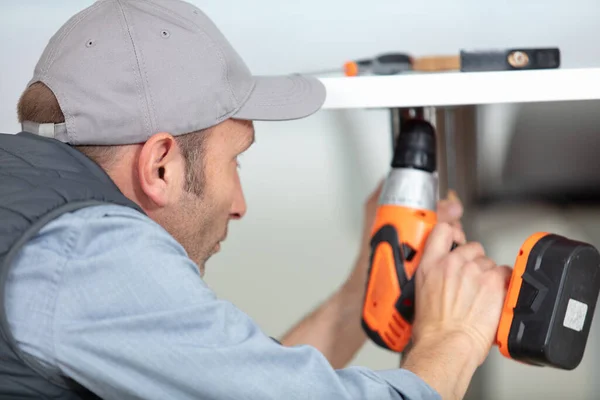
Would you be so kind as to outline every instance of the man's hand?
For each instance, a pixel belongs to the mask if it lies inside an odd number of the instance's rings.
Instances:
[[[415,276],[415,317],[413,327],[413,337],[414,345],[403,366],[416,373],[437,390],[444,399],[458,399],[463,397],[474,371],[486,358],[494,341],[509,281],[512,271],[509,267],[497,265],[487,257],[481,245],[473,242],[462,245],[450,252],[452,242],[461,240],[461,234],[448,223],[439,223],[429,236],[420,265]]]
[[[370,254],[371,231],[374,221],[383,184],[382,180],[366,200],[364,208],[364,223],[359,252],[353,269],[348,277],[334,294],[316,309],[285,334],[281,341],[284,345],[291,346],[301,344],[309,344],[319,349],[330,362],[334,368],[342,368],[353,358],[366,341],[367,337],[361,325],[361,320],[364,292],[366,285]],[[438,220],[449,224],[457,230],[457,243],[464,243],[460,220],[463,213],[463,207],[454,192],[450,192],[448,198],[439,201],[437,205]]]
[[[420,266],[416,273],[415,321],[413,335],[416,344],[420,340],[433,340],[437,337],[459,334],[466,335],[474,346],[479,359],[478,363],[482,364],[494,341],[509,280],[513,270],[506,266],[499,267],[490,259],[486,257],[483,247],[478,242],[471,242],[458,247],[449,253],[452,243],[461,237],[446,224],[439,224],[432,233],[426,245]]]
[[[381,181],[374,191],[368,197],[364,207],[365,211],[360,254],[360,259],[365,259],[363,265],[357,265],[356,268],[368,269],[368,260],[371,250],[370,245],[372,225],[373,226],[378,206],[378,201],[385,181]],[[449,190],[447,198],[438,201],[436,209],[438,222],[442,222],[447,223],[456,228],[462,231],[461,219],[464,212],[463,206],[457,195],[453,190]],[[460,241],[459,243],[464,243],[464,236]]]

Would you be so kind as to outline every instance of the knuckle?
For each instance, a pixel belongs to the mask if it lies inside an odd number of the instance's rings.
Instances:
[[[450,224],[448,222],[444,221],[439,221],[437,224],[438,230],[444,233],[450,233],[452,228]]]
[[[499,274],[497,270],[491,269],[483,276],[482,281],[483,286],[487,289],[493,291],[503,290],[505,285],[504,284],[504,278]]]
[[[446,257],[445,262],[444,269],[447,275],[452,275],[456,273],[461,269],[463,262],[462,258],[457,254],[450,254]]]
[[[464,268],[466,274],[473,275],[477,275],[481,273],[481,269],[480,265],[476,262],[474,261],[470,261],[466,263],[465,263],[463,267],[463,270]]]
[[[474,252],[478,254],[485,254],[485,252],[482,244],[478,242],[471,242],[470,245],[473,249]]]
[[[480,258],[485,255],[483,247],[479,242],[467,242],[466,244],[457,248],[456,253],[460,249],[461,253],[466,258],[472,260]]]
[[[488,269],[494,266],[495,266],[495,262],[493,260],[486,256],[482,256],[476,259],[479,264],[482,268]]]

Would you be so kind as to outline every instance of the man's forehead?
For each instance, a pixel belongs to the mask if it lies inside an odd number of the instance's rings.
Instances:
[[[218,142],[225,144],[233,149],[237,152],[242,152],[248,149],[255,142],[255,136],[254,125],[252,121],[236,119],[229,119],[222,122],[213,128],[216,134],[210,135]]]

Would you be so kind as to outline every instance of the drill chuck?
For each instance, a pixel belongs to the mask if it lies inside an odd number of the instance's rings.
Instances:
[[[397,141],[391,165],[394,168],[406,168],[417,169],[432,173],[436,170],[437,161],[436,158],[436,141],[435,132],[433,126],[426,121],[418,119],[412,119],[405,122],[402,126]]]

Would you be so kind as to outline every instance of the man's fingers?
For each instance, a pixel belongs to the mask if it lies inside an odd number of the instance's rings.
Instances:
[[[487,286],[491,289],[501,289],[505,295],[509,287],[512,276],[513,270],[510,266],[503,265],[484,271],[486,278],[487,283],[492,286]]]
[[[431,265],[435,265],[444,257],[449,253],[453,242],[454,242],[457,235],[454,229],[450,224],[443,222],[439,222],[434,227],[430,233],[423,250],[424,252],[421,261],[422,267],[427,268]]]
[[[450,222],[459,221],[462,216],[464,212],[463,206],[455,191],[449,189],[447,198],[439,201],[437,208],[438,220],[441,222]]]
[[[451,251],[466,262],[471,261],[484,256],[485,252],[482,245],[477,242],[466,243],[464,232],[460,229],[455,228],[451,224],[443,222],[438,222],[432,230],[424,247],[424,253],[420,264],[427,269],[429,265],[438,264],[442,258],[449,254],[454,242],[460,245]]]
[[[497,266],[495,262],[489,258],[484,256],[480,256],[474,260],[483,271],[486,271],[496,267]]]
[[[466,237],[464,231],[463,232],[461,225],[457,226],[454,224],[452,224],[453,232],[453,241],[458,244],[461,245],[466,243]]]
[[[437,211],[438,221],[443,222],[451,222],[460,220],[463,214],[463,208],[461,203],[457,201],[447,200],[442,200],[438,202]]]
[[[485,256],[485,252],[482,245],[477,242],[470,242],[459,246],[453,250],[453,253],[462,258],[466,262],[473,261],[477,259]]]
[[[455,190],[451,189],[449,189],[447,198],[452,201],[460,202],[458,195]]]
[[[495,268],[494,271],[499,274],[501,278],[506,282],[507,287],[509,283],[512,276],[513,270],[511,267],[504,265]]]
[[[451,225],[454,227],[462,230],[463,228],[462,224],[460,220],[456,220],[458,221],[453,221],[452,220]]]

